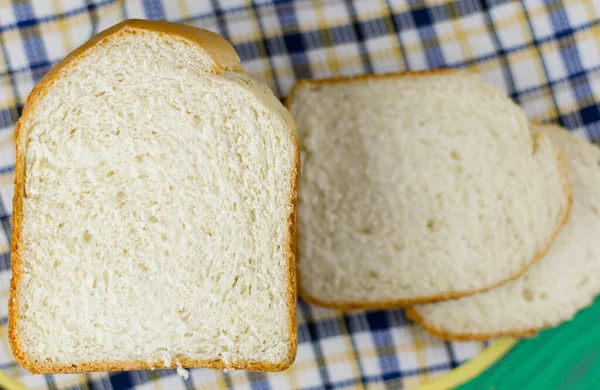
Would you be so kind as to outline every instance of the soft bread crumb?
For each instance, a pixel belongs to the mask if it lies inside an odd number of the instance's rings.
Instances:
[[[600,149],[555,126],[538,126],[533,131],[543,133],[562,147],[566,160],[573,192],[573,201],[570,219],[545,257],[535,264],[520,278],[486,292],[459,299],[417,306],[411,309],[430,332],[448,338],[475,339],[487,339],[503,334],[525,335],[546,327],[554,326],[573,317],[578,310],[591,304],[600,291],[600,245],[595,235],[600,229]]]
[[[181,38],[145,29],[108,38],[57,76],[43,98],[28,108],[28,118],[21,122],[18,145],[27,172],[23,202],[18,318],[12,334],[18,339],[18,351],[39,373],[116,361],[151,366],[151,361],[171,366],[171,356],[179,356],[183,363],[212,364],[227,355],[229,365],[262,369],[289,364],[295,350],[294,301],[287,299],[294,289],[290,272],[290,216],[293,212],[293,179],[296,166],[295,127],[288,113],[268,89],[239,72],[218,73],[205,67],[215,61]]]
[[[500,91],[471,75],[458,72],[439,73],[302,83],[295,89],[289,106],[297,121],[302,143],[302,165],[298,212],[299,292],[310,301],[336,307],[378,307],[382,305],[401,304],[427,299],[441,299],[450,294],[466,294],[491,287],[523,272],[549,245],[568,213],[569,201],[567,180],[558,155],[547,137],[532,138],[528,130],[528,122],[522,110]]]

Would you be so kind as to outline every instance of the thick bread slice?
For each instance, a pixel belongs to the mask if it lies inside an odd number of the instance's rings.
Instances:
[[[9,337],[15,356],[22,366],[36,373],[66,373],[170,367],[200,367],[278,371],[289,367],[295,356],[297,342],[295,308],[295,207],[298,169],[297,138],[293,118],[267,87],[260,85],[243,72],[237,54],[228,42],[213,33],[179,24],[131,20],[108,29],[68,56],[42,79],[30,95],[17,128],[17,154],[12,251],[13,275],[9,305]]]
[[[287,103],[297,122],[302,144],[303,170],[299,195],[299,293],[307,300],[319,305],[343,309],[392,307],[462,296],[491,288],[519,275],[544,254],[569,215],[570,190],[560,153],[544,135],[531,137],[524,113],[500,91],[469,74],[449,70],[436,72],[300,82]]]
[[[434,335],[449,339],[478,339],[483,340],[502,335],[528,336],[543,328],[554,326],[573,317],[578,310],[591,304],[600,291],[600,245],[596,235],[600,228],[600,149],[555,126],[539,126],[534,129],[546,135],[563,149],[573,189],[573,203],[570,219],[547,254],[521,277],[489,291],[458,299],[412,307],[408,309],[409,316]]]

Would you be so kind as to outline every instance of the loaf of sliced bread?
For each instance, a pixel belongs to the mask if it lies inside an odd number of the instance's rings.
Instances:
[[[528,336],[540,329],[554,326],[573,317],[576,312],[591,303],[600,291],[600,244],[596,236],[600,230],[600,149],[557,127],[543,126],[533,129],[546,135],[563,149],[573,190],[573,203],[569,221],[547,254],[521,277],[489,291],[454,300],[415,306],[408,309],[409,316],[432,334],[449,339],[487,339],[500,335]]]
[[[561,155],[545,135],[531,136],[523,111],[499,90],[466,73],[448,70],[437,72],[300,82],[295,88],[287,103],[297,122],[302,145],[301,158],[303,162],[298,210],[299,257],[298,266],[300,295],[314,304],[342,309],[391,307],[461,296],[491,288],[519,275],[544,254],[569,215],[570,191]]]
[[[65,373],[169,367],[201,367],[271,371],[286,369],[293,360],[296,350],[295,287],[295,198],[297,175],[297,139],[293,118],[268,88],[253,81],[242,69],[234,48],[219,35],[179,24],[131,20],[108,29],[74,52],[43,78],[30,95],[17,128],[17,154],[9,328],[13,353],[24,367],[36,373]]]

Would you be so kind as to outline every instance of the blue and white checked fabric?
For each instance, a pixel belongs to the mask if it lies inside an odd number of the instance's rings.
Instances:
[[[218,32],[231,41],[242,58],[245,68],[257,79],[267,84],[283,99],[297,79],[448,67],[467,68],[502,88],[523,107],[532,120],[559,123],[583,137],[598,141],[600,133],[600,0],[541,1],[471,0],[422,1],[386,0],[171,0],[15,0],[11,3],[0,0],[0,220],[2,227],[0,237],[0,367],[31,389],[222,389],[321,389],[344,388],[395,389],[411,387],[436,377],[474,357],[486,345],[477,342],[447,343],[428,336],[407,320],[402,310],[342,313],[315,307],[299,301],[299,349],[296,361],[287,372],[273,374],[242,372],[225,373],[200,369],[190,370],[190,380],[184,381],[172,370],[165,370],[77,375],[31,375],[18,366],[11,354],[7,338],[7,305],[10,274],[10,238],[15,155],[13,137],[15,125],[29,91],[52,66],[99,31],[127,18],[163,19],[187,23]]]

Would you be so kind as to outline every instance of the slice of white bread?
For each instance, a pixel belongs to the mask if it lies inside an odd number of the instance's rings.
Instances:
[[[447,70],[435,72],[301,82],[295,88],[287,103],[297,122],[302,145],[301,156],[303,166],[298,205],[298,256],[299,294],[311,303],[342,309],[391,307],[461,296],[491,288],[519,275],[543,255],[566,220],[570,205],[570,189],[561,155],[546,136],[531,137],[524,112],[499,90],[466,73]]]
[[[198,367],[274,371],[286,369],[295,357],[297,343],[295,309],[295,198],[298,167],[297,138],[293,118],[268,88],[253,81],[240,67],[240,60],[230,44],[214,33],[179,24],[130,20],[108,29],[70,55],[47,75],[31,93],[17,127],[17,154],[9,328],[13,351],[20,364],[36,373],[65,373],[169,367]]]
[[[533,129],[544,134],[561,147],[566,159],[573,190],[573,204],[569,220],[546,255],[520,278],[488,291],[459,299],[415,306],[408,309],[409,317],[418,322],[430,333],[448,339],[487,339],[501,335],[525,336],[534,334],[539,329],[554,326],[573,317],[576,312],[591,303],[600,291],[600,244],[596,236],[600,230],[600,149],[555,126],[541,126]]]

